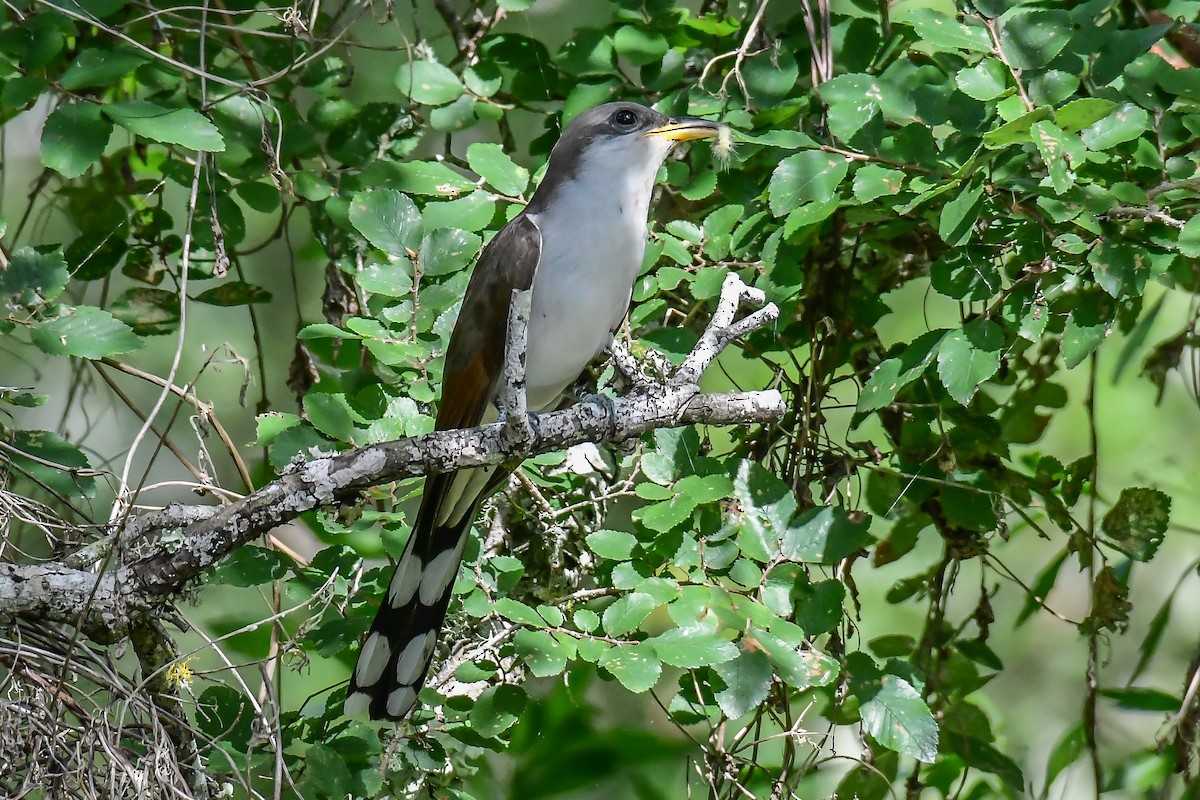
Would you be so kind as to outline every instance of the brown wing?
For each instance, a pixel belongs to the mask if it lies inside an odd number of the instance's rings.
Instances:
[[[459,315],[448,345],[436,429],[441,430],[471,427],[478,424],[488,403],[492,400],[503,368],[511,294],[513,289],[530,289],[539,262],[541,250],[541,232],[532,220],[521,214],[508,223],[487,245],[469,282]]]
[[[447,349],[440,400],[435,426],[437,430],[468,428],[479,424],[489,403],[493,401],[504,362],[511,295],[513,289],[530,289],[539,263],[541,251],[541,233],[534,221],[522,213],[509,222],[484,248],[470,281]],[[455,474],[447,473],[427,478],[415,529],[431,528]]]

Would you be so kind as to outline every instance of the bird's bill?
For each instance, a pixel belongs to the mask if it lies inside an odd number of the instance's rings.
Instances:
[[[716,122],[692,117],[685,117],[670,120],[667,124],[649,131],[644,135],[663,138],[675,142],[691,141],[692,140],[717,137],[721,128],[720,124]]]

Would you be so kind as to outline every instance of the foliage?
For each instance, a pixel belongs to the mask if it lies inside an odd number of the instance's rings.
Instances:
[[[548,796],[602,784],[615,796],[684,797],[683,764],[691,790],[714,797],[855,796],[1045,796],[1065,784],[1185,796],[1197,791],[1197,658],[1169,648],[1172,603],[1197,563],[1162,563],[1171,543],[1194,536],[1171,509],[1195,499],[1182,485],[1113,485],[1097,424],[1100,355],[1114,349],[1119,379],[1200,402],[1194,375],[1200,258],[1200,72],[1193,18],[1200,3],[845,2],[815,21],[796,4],[615,0],[553,12],[527,0],[414,4],[322,3],[279,9],[247,0],[187,5],[32,0],[0,9],[0,122],[45,118],[32,194],[6,183],[0,334],[11,364],[47,364],[35,387],[0,389],[6,559],[56,558],[134,507],[175,498],[139,478],[168,450],[179,463],[157,468],[217,496],[262,484],[298,456],[430,431],[443,351],[475,254],[530,195],[560,125],[585,108],[615,97],[647,98],[663,111],[721,118],[739,131],[730,169],[703,146],[668,164],[629,324],[634,339],[676,361],[691,348],[730,268],[784,310],[778,327],[754,335],[710,384],[780,385],[790,401],[786,420],[769,430],[657,432],[628,452],[587,449],[533,459],[488,510],[459,577],[442,672],[398,732],[341,717],[341,688],[387,577],[377,557],[400,554],[417,485],[380,486],[360,505],[306,518],[322,549],[308,560],[247,547],[219,567],[199,593],[209,633],[229,640],[198,648],[211,670],[172,672],[210,773],[265,795],[285,771],[284,796]],[[1083,654],[1068,675],[1047,676],[1034,691],[1081,698],[1054,745],[1019,746],[1006,733],[1022,724],[991,694],[1022,658],[1016,641],[1052,635]],[[236,385],[196,382],[220,364],[248,363],[255,379],[258,459],[236,447],[219,420],[238,417]],[[1120,708],[1167,719],[1157,731],[1113,742],[1104,729]],[[80,407],[136,410],[120,442],[95,436]],[[1088,442],[1055,450],[1050,423],[1080,413]],[[56,431],[38,429],[27,409],[49,402],[64,413]],[[1056,611],[1055,587],[1082,585],[1078,613]],[[235,677],[229,663],[270,658],[274,684],[254,670]],[[1131,614],[1161,602],[1146,630],[1130,628]],[[1173,588],[1168,594],[1131,591],[1140,575]],[[299,407],[278,399],[282,360]],[[247,587],[267,587],[270,604],[247,605]],[[150,381],[154,393],[131,396],[129,375]],[[188,411],[158,389],[177,383]],[[45,683],[16,678],[31,698]]]

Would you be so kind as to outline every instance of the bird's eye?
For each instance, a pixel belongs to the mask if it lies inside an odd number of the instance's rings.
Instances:
[[[636,113],[628,109],[620,109],[613,114],[612,121],[617,127],[628,128],[634,126],[638,120]]]

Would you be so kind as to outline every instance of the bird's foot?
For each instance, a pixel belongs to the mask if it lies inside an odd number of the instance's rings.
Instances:
[[[610,436],[615,435],[617,428],[617,415],[615,403],[612,398],[606,395],[597,393],[590,393],[580,396],[581,404],[596,407],[600,416],[607,421]]]
[[[540,428],[538,422],[538,415],[530,412],[520,413],[509,413],[502,405],[499,410],[500,417],[499,421],[504,427],[502,435],[505,441],[512,449],[519,450],[526,448],[540,435]]]

